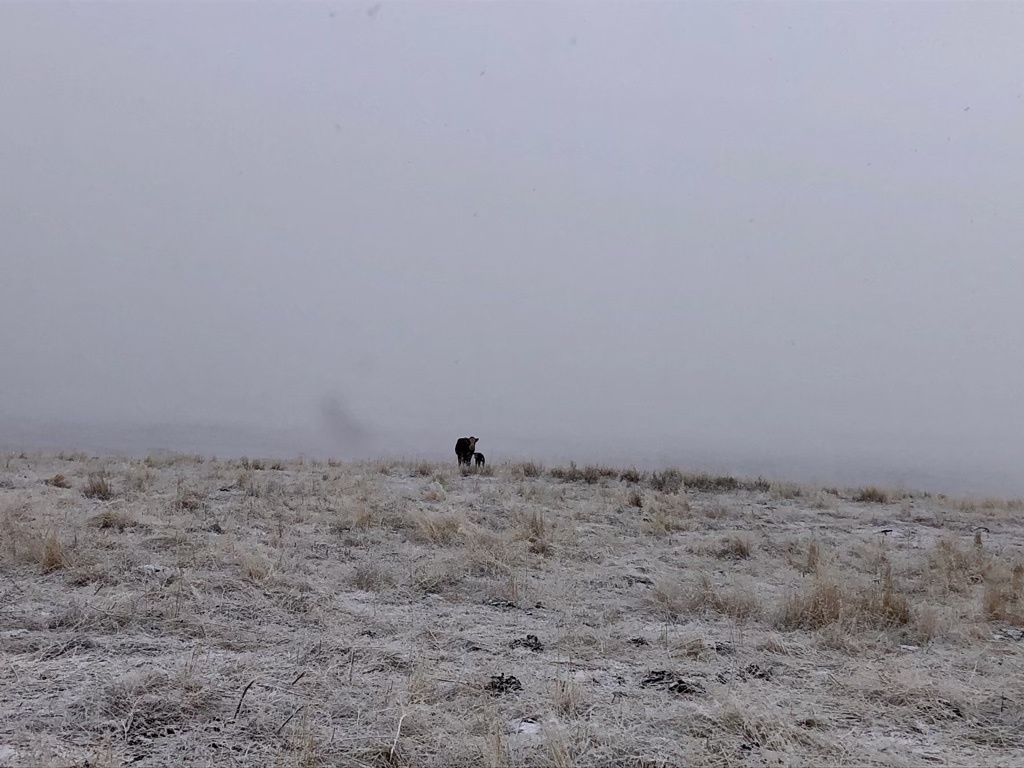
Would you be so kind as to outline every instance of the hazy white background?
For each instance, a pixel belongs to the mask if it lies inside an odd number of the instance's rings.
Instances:
[[[77,3],[0,3],[0,444],[79,444],[95,449],[454,456],[454,438],[474,433],[491,461],[514,456],[705,464],[792,477],[902,481],[934,487],[1024,493],[1024,301],[1024,3],[972,3]]]

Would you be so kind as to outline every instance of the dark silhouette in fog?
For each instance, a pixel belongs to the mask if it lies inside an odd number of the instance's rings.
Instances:
[[[458,464],[469,466],[473,458],[475,448],[478,438],[474,437],[461,437],[456,441],[455,450],[457,456]]]

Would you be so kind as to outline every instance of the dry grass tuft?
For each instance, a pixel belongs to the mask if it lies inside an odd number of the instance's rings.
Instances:
[[[791,500],[801,498],[804,494],[804,490],[799,484],[788,482],[771,482],[769,492],[773,498],[784,500]]]
[[[908,599],[895,588],[891,567],[886,564],[883,571],[880,582],[862,591],[856,603],[857,619],[868,626],[882,628],[902,626],[911,622],[912,612]]]
[[[584,696],[580,685],[572,679],[555,680],[554,700],[553,704],[555,710],[562,718],[575,718],[581,715],[585,710]]]
[[[913,615],[908,599],[896,590],[890,568],[886,568],[878,582],[865,587],[844,587],[833,578],[823,575],[816,575],[811,586],[799,593],[789,595],[785,600],[776,618],[775,625],[781,629],[819,629],[833,625],[842,624],[850,630],[863,627],[879,629],[902,626],[911,622]]]
[[[44,573],[49,573],[63,568],[67,566],[68,562],[62,542],[55,531],[50,531],[42,540],[38,558],[40,567]]]
[[[437,594],[460,585],[466,576],[465,564],[450,560],[431,562],[414,567],[408,585],[415,591],[426,594]]]
[[[267,580],[273,570],[273,564],[265,557],[257,553],[251,553],[244,557],[240,565],[240,573],[243,578],[255,584],[259,584]]]
[[[844,595],[840,585],[824,577],[816,576],[811,586],[800,592],[787,596],[775,620],[775,626],[783,630],[806,629],[819,629],[840,621],[843,617]]]
[[[546,522],[543,515],[535,510],[520,516],[520,535],[527,542],[529,551],[535,554],[550,555],[553,547],[552,535],[553,531],[551,525]]]
[[[688,587],[676,582],[657,581],[654,585],[646,601],[655,614],[672,621],[688,615],[706,612],[711,612],[741,620],[749,620],[761,614],[761,608],[752,588],[743,587],[722,588],[713,584],[707,575],[702,575],[700,581],[695,585]]]
[[[486,603],[508,606],[519,606],[524,598],[525,589],[522,578],[518,574],[513,572],[502,578],[494,580],[488,583],[484,590],[483,598]]]
[[[158,475],[145,465],[131,468],[125,478],[126,487],[131,490],[139,493],[143,493],[151,489]]]
[[[647,506],[648,512],[646,519],[648,530],[655,536],[667,536],[674,532],[685,530],[689,527],[691,509],[687,500],[682,497],[662,497],[651,502]]]
[[[413,539],[418,542],[435,545],[450,545],[460,540],[460,533],[462,522],[459,517],[452,515],[421,513],[416,516],[416,525],[414,532]]]
[[[528,478],[537,478],[542,476],[544,472],[543,464],[531,461],[527,461],[512,465],[511,469],[513,476]]]
[[[348,508],[344,517],[350,527],[365,531],[382,527],[383,525],[383,517],[379,510],[364,499],[355,501],[354,505]]]
[[[820,545],[817,540],[812,539],[808,544],[806,558],[802,568],[802,573],[807,574],[819,574],[823,566],[823,558]]]
[[[478,576],[504,576],[512,573],[523,564],[525,558],[524,549],[518,541],[510,536],[502,535],[473,526],[466,525],[462,529],[466,566],[471,574]]]
[[[873,486],[860,489],[854,493],[853,500],[858,502],[886,504],[890,501],[889,494],[876,487]]]
[[[823,727],[805,718],[798,724],[781,712],[746,702],[728,702],[716,714],[697,713],[688,725],[690,734],[701,739],[709,746],[707,765],[731,765],[736,764],[730,757],[737,753],[741,754],[755,749],[781,755],[800,754],[812,750],[817,754],[833,757],[823,763],[838,764],[843,749],[815,734],[814,730]]]
[[[740,620],[748,620],[759,616],[762,611],[752,587],[733,587],[729,589],[725,589],[715,586],[705,574],[696,589],[691,592],[690,596],[689,607],[691,611],[704,610],[711,611]]]
[[[101,474],[92,474],[89,478],[82,492],[85,497],[101,500],[110,500],[114,495],[112,487],[105,475]]]
[[[740,482],[734,477],[726,475],[716,476],[705,473],[694,473],[692,474],[687,474],[681,478],[687,489],[704,492],[721,492],[734,491],[740,487]]]
[[[447,500],[447,493],[442,483],[435,480],[421,492],[421,499],[426,502],[438,503]]]
[[[955,508],[961,512],[972,513],[1018,512],[1024,511],[1024,499],[1011,499],[984,498],[980,499],[960,499],[955,504]]]
[[[115,732],[128,743],[143,743],[164,738],[196,720],[213,715],[219,703],[216,693],[191,680],[174,679],[162,671],[138,671],[132,670],[101,688],[98,696],[91,696],[71,702],[71,711],[88,730],[99,732]]]
[[[629,468],[622,470],[619,475],[619,479],[623,482],[634,484],[641,483],[645,479],[646,473],[643,472],[634,467],[629,467]]]
[[[1021,609],[1022,588],[1024,588],[1024,566],[1017,564],[1010,569],[994,566],[987,568],[984,575],[982,598],[982,615],[988,620],[1002,622],[1009,625],[1024,626],[1024,613]]]
[[[549,475],[564,482],[582,482],[592,485],[598,483],[602,478],[615,477],[617,470],[595,465],[588,465],[581,469],[573,462],[567,467],[556,467],[549,470]]]
[[[649,594],[645,598],[649,606],[655,614],[669,620],[673,620],[689,611],[690,602],[688,594],[682,585],[674,581],[660,581],[655,582]]]
[[[179,511],[195,511],[200,509],[203,505],[204,496],[196,490],[188,487],[179,481],[177,491],[173,503],[174,508]]]
[[[938,540],[928,555],[927,568],[923,575],[927,586],[935,589],[940,595],[949,594],[968,594],[974,586],[984,581],[984,572],[988,563],[988,558],[983,548],[977,546],[969,548],[961,546],[956,538],[947,537]]]
[[[678,493],[684,488],[684,476],[680,471],[673,469],[667,469],[660,472],[652,472],[649,482],[652,489],[662,493],[673,494]]]
[[[114,530],[122,533],[125,529],[138,525],[138,522],[132,516],[121,510],[107,508],[101,511],[90,520],[90,524],[97,528],[105,530]]]
[[[741,560],[751,559],[753,551],[753,546],[748,538],[733,534],[727,537],[722,541],[720,546],[715,551],[715,555],[720,559]]]
[[[916,613],[916,620],[913,635],[913,639],[923,644],[928,644],[938,638],[942,632],[942,624],[940,614],[937,608],[929,605],[919,608]]]
[[[47,485],[58,488],[65,489],[70,488],[71,484],[63,474],[57,473],[45,481]]]
[[[357,589],[369,592],[382,591],[393,587],[396,582],[392,573],[376,562],[365,562],[357,565],[350,576],[349,583]]]
[[[41,530],[16,521],[9,512],[0,523],[0,540],[3,544],[4,558],[8,564],[37,566],[44,574],[60,570],[70,565],[70,558],[63,542],[55,527]]]

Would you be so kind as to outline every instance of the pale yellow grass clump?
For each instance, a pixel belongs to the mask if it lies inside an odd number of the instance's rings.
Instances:
[[[107,477],[102,474],[95,474],[90,476],[82,491],[87,498],[91,498],[103,500],[109,500],[114,494],[113,488]]]
[[[799,592],[790,594],[783,603],[776,619],[776,626],[782,629],[819,629],[834,624],[844,624],[850,627],[891,628],[908,624],[912,618],[911,606],[906,596],[897,590],[890,571],[887,567],[878,583],[844,584],[832,575],[818,573],[809,585]]]

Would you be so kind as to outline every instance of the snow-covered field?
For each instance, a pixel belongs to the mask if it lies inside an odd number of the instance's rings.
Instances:
[[[0,766],[536,766],[1024,766],[1024,503],[859,489],[825,489],[724,477],[509,463],[463,473],[451,465],[383,460],[371,463],[218,461],[182,456],[136,460],[16,454],[0,458]]]

